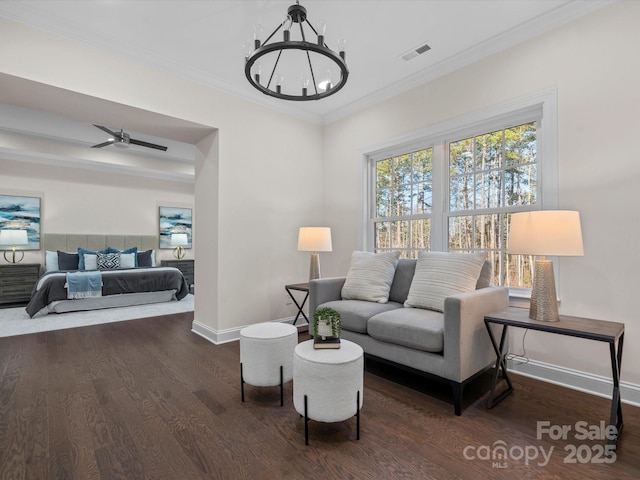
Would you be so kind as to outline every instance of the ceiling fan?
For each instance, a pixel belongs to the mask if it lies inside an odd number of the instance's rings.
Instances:
[[[94,126],[102,130],[107,133],[112,137],[106,142],[95,145],[90,148],[101,148],[112,144],[120,148],[128,148],[130,144],[166,151],[167,147],[131,138],[130,135],[125,132],[121,129],[120,132],[115,132],[103,126],[94,124]]]

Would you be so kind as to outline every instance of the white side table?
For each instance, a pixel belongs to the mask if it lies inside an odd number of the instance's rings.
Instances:
[[[344,421],[356,415],[357,431],[357,439],[360,439],[360,412],[363,402],[363,382],[364,362],[363,349],[355,343],[341,339],[341,347],[337,349],[314,349],[312,339],[301,343],[296,346],[293,359],[293,393],[295,410],[305,418],[305,445],[308,445],[308,421],[312,420],[329,423]]]
[[[280,402],[283,406],[283,384],[293,379],[293,353],[298,341],[298,329],[292,325],[274,322],[266,322],[247,326],[240,331],[240,364],[241,386],[241,399],[244,403],[244,384],[247,383],[251,385],[263,387],[270,386],[280,386]]]

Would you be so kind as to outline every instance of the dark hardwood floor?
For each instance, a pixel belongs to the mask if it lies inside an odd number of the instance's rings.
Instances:
[[[286,384],[284,408],[279,406],[279,389],[246,386],[246,403],[240,402],[239,347],[237,342],[215,346],[191,332],[191,313],[0,339],[0,479],[129,479],[307,479],[554,479],[640,479],[640,408],[623,405],[625,427],[617,444],[615,463],[597,463],[605,441],[575,440],[573,430],[566,439],[537,438],[536,421],[575,427],[576,421],[596,425],[608,415],[609,400],[518,376],[512,375],[516,392],[492,410],[485,409],[487,380],[485,376],[468,387],[463,416],[455,417],[448,389],[379,363],[367,360],[360,440],[355,440],[355,420],[332,424],[310,422],[310,446],[304,446],[304,423],[292,406],[292,383]],[[507,456],[484,459],[502,452],[499,447],[506,447]],[[545,462],[541,452],[551,455]]]

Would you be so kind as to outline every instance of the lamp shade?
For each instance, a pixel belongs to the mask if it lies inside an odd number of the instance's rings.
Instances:
[[[26,230],[18,230],[14,229],[12,230],[6,229],[8,230],[0,230],[0,245],[12,245],[10,246],[19,245],[24,245],[28,244],[28,236]]]
[[[188,237],[186,233],[180,233],[176,234],[171,234],[170,244],[173,246],[184,246],[188,245]]]
[[[301,227],[299,230],[298,245],[298,251],[315,252],[327,252],[332,251],[331,230],[329,227]]]
[[[509,254],[520,254],[546,256],[583,256],[584,254],[579,212],[562,210],[547,210],[515,213],[511,215],[508,251]]]

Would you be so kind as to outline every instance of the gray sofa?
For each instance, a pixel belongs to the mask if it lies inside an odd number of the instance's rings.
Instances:
[[[416,259],[399,259],[386,304],[360,300],[342,300],[341,293],[346,277],[317,279],[310,282],[310,311],[311,315],[320,307],[331,307],[340,312],[342,317],[342,338],[358,343],[368,355],[418,371],[449,383],[453,390],[455,414],[460,416],[462,395],[465,384],[495,362],[495,354],[484,324],[484,314],[508,307],[508,291],[505,287],[490,287],[490,264],[486,262],[474,291],[445,297],[444,313],[425,309],[404,307],[416,266]]]

